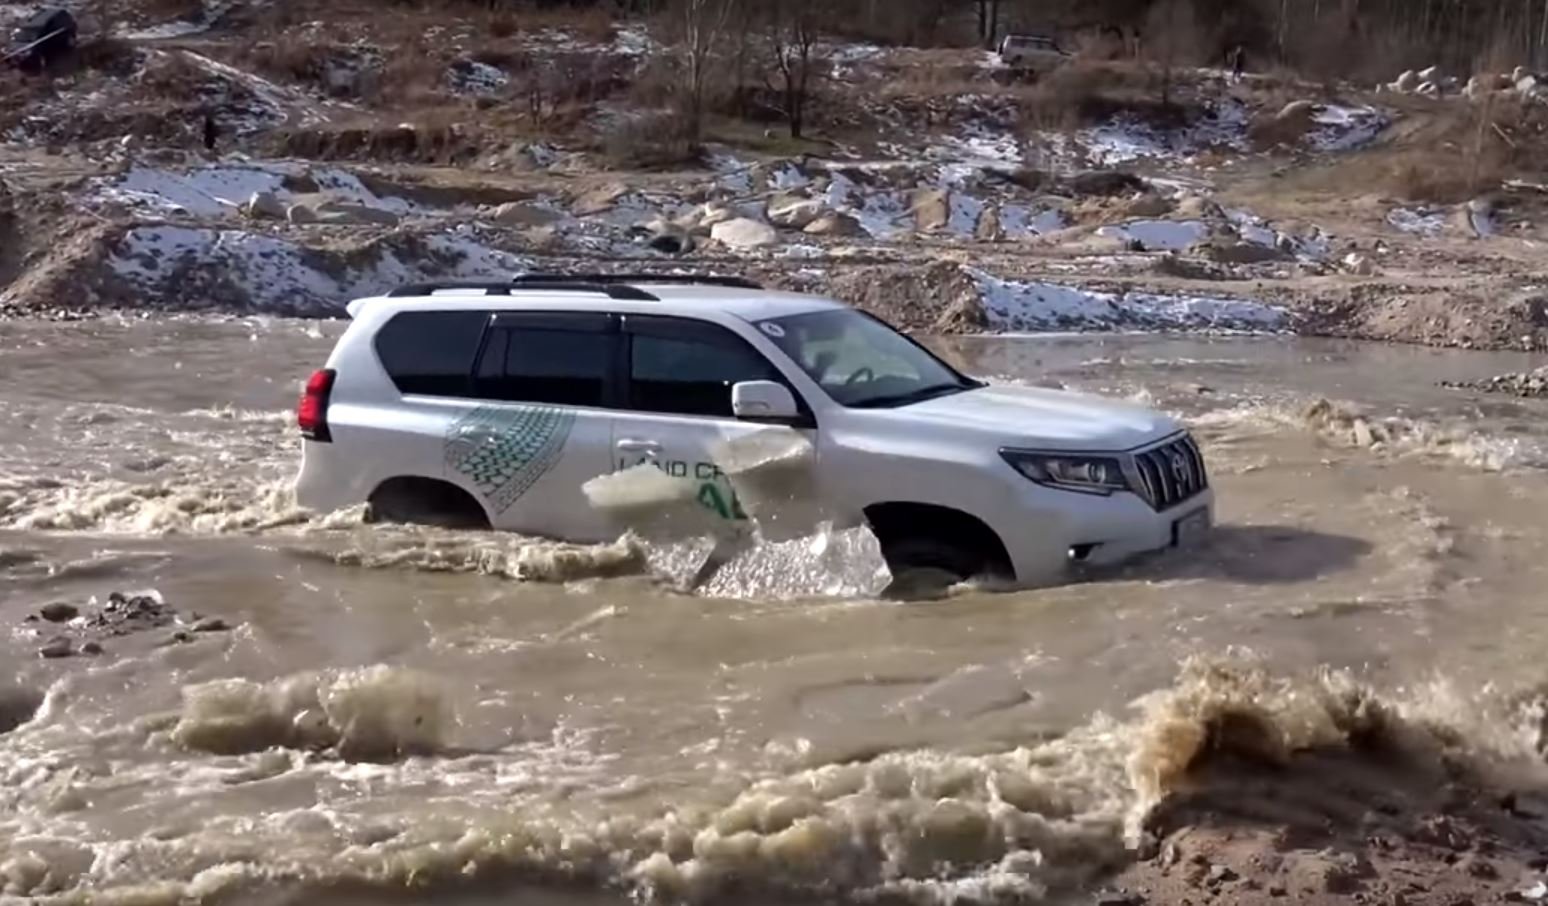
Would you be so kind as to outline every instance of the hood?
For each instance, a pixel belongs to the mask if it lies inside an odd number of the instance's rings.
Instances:
[[[900,419],[923,419],[945,428],[976,430],[994,434],[1002,445],[1039,449],[1112,452],[1124,451],[1153,442],[1180,431],[1183,427],[1172,417],[1150,409],[1105,398],[1056,390],[1007,386],[991,386],[890,410],[880,410]]]

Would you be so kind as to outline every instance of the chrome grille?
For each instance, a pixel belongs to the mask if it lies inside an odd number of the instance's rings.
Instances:
[[[1208,488],[1208,480],[1203,457],[1191,436],[1186,436],[1134,455],[1132,462],[1137,491],[1158,511],[1167,510],[1199,494]]]

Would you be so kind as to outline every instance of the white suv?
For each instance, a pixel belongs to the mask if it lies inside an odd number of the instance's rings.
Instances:
[[[484,526],[577,542],[610,541],[624,529],[606,509],[592,506],[582,487],[595,478],[647,463],[706,486],[700,501],[734,520],[743,513],[714,456],[723,438],[749,426],[786,425],[811,442],[815,488],[842,525],[870,524],[893,571],[918,567],[1029,584],[1058,580],[1075,563],[1103,564],[1190,541],[1212,523],[1213,497],[1198,446],[1172,418],[1143,408],[1060,391],[989,385],[965,376],[908,337],[868,314],[825,299],[766,290],[736,278],[619,275],[576,277],[529,275],[504,283],[412,286],[349,304],[352,321],[327,362],[306,384],[297,416],[306,441],[296,492],[301,505],[324,512],[367,501],[377,519]]]

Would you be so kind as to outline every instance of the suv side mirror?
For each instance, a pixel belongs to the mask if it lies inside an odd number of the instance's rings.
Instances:
[[[747,381],[737,383],[731,388],[733,413],[739,418],[758,420],[786,420],[798,418],[800,414],[795,400],[790,390],[782,384],[772,381]]]

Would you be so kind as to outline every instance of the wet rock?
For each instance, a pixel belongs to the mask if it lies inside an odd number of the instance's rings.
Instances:
[[[44,695],[40,690],[22,686],[0,685],[0,734],[9,732],[31,720],[43,703]]]
[[[865,235],[862,225],[854,216],[840,212],[827,212],[805,227],[804,231],[807,235],[838,237],[856,237]]]
[[[522,202],[507,202],[496,207],[490,214],[490,219],[503,226],[516,227],[539,227],[553,224],[562,217],[558,212],[538,205]]]
[[[747,250],[765,247],[775,244],[778,240],[778,235],[772,226],[749,218],[738,218],[716,224],[710,232],[713,240],[734,250]]]
[[[316,223],[318,218],[316,212],[311,206],[297,203],[290,206],[286,211],[285,218],[290,225],[302,225]]]
[[[65,602],[53,602],[43,606],[39,611],[39,615],[46,621],[54,623],[64,623],[74,619],[79,615],[79,610],[75,605]]]
[[[1144,181],[1135,175],[1122,171],[1108,170],[1106,171],[1095,171],[1079,174],[1070,180],[1069,186],[1072,193],[1078,196],[1115,196],[1145,191],[1148,187]]]
[[[766,211],[769,221],[777,226],[792,229],[804,229],[825,213],[825,206],[821,201],[794,196],[777,196],[769,201]]]
[[[79,649],[81,654],[91,656],[98,656],[104,653],[103,647],[98,643],[94,641],[87,641]]]
[[[945,229],[950,220],[950,190],[928,188],[914,191],[911,201],[910,210],[914,219],[915,229],[919,232],[935,232]]]
[[[1136,894],[1119,891],[1101,893],[1097,895],[1094,901],[1095,906],[1143,906],[1146,902],[1145,898]]]
[[[695,246],[694,238],[688,231],[677,225],[663,222],[653,224],[647,231],[645,240],[647,245],[654,250],[667,254],[679,255],[691,252]]]
[[[164,645],[183,644],[192,642],[194,639],[193,635],[186,631],[180,630],[171,634]]]
[[[197,633],[223,632],[230,631],[231,627],[222,619],[218,617],[205,617],[195,622],[190,628],[192,632]]]
[[[73,642],[70,638],[63,636],[56,636],[39,648],[38,653],[40,657],[47,659],[58,659],[72,657],[76,653]]]

